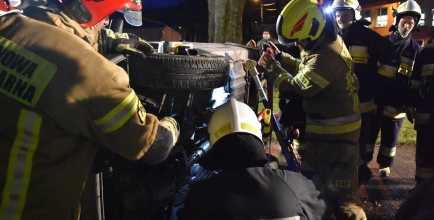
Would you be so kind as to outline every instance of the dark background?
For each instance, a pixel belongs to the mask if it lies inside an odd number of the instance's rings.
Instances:
[[[197,42],[207,42],[208,38],[208,0],[171,0],[149,1],[143,0],[143,18],[163,23],[181,33],[183,40]],[[272,32],[279,13],[290,0],[247,0],[243,16],[243,43],[246,43],[249,39],[260,40],[262,37],[262,31],[264,26],[268,27],[272,26]],[[275,3],[273,6],[263,6],[263,22],[261,22],[261,2],[264,4]],[[277,38],[276,33],[272,33],[273,37]]]

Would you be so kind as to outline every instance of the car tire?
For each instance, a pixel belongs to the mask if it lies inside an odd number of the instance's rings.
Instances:
[[[226,85],[229,79],[230,64],[228,59],[222,56],[217,55],[204,52],[200,52],[199,55],[194,56],[188,55],[178,55],[159,53],[147,54],[145,59],[140,57],[132,56],[128,57],[129,63],[129,69],[130,81],[137,85],[148,87],[175,89],[200,90],[217,88]]]

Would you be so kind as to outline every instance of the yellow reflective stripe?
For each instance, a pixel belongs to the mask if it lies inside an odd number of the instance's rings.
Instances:
[[[214,132],[214,135],[217,140],[225,134],[233,130],[231,124],[228,124],[221,127],[221,128]],[[240,123],[240,128],[244,130],[252,132],[253,134],[257,134],[258,132],[257,128],[247,123],[243,122]]]
[[[365,46],[350,46],[349,51],[351,57],[356,58],[368,58],[370,57],[368,52],[367,51],[367,47]]]
[[[434,64],[426,64],[422,66],[421,76],[423,77],[426,76],[433,75],[434,71]]]
[[[368,58],[364,58],[354,57],[353,60],[354,63],[357,64],[367,64],[368,62]]]
[[[353,65],[352,57],[351,56],[349,52],[344,44],[343,40],[342,42],[342,46],[343,46],[341,51],[339,55],[341,58],[346,64],[349,70],[350,69],[351,69]]]
[[[20,219],[26,200],[27,192],[29,185],[34,153],[37,148],[39,140],[39,134],[43,118],[36,113],[22,109],[17,125],[17,135],[13,144],[10,154],[5,185],[2,195],[2,202],[0,208],[0,219]]]
[[[383,76],[390,78],[392,78],[394,77],[396,72],[398,69],[399,68],[395,67],[385,64],[381,64],[378,70],[378,73]]]
[[[99,119],[94,121],[100,128],[104,133],[112,132],[118,129],[123,126],[126,121],[129,120],[134,113],[137,112],[137,108],[139,100],[134,91],[132,91],[124,100],[106,115]]]
[[[306,66],[302,69],[301,74],[304,75],[308,80],[309,78],[309,81],[313,82],[318,85],[318,86],[322,88],[326,87],[329,83],[329,82],[319,75],[315,73],[315,72],[311,70]]]
[[[214,133],[214,135],[216,138],[216,140],[220,138],[222,136],[228,132],[232,130],[232,125],[230,124],[226,124],[228,125],[223,126]]]
[[[379,150],[379,153],[384,156],[389,157],[394,157],[396,153],[396,147],[389,148],[387,147],[381,146]]]
[[[410,71],[414,70],[413,69],[413,65],[402,62],[401,61],[400,68],[409,70]]]
[[[421,81],[417,80],[411,80],[410,85],[410,89],[420,90],[418,89],[420,89],[422,85]]]
[[[406,115],[406,113],[401,112],[397,109],[391,106],[385,106],[383,113],[385,116],[396,119],[400,118],[404,118]]]
[[[371,101],[360,103],[359,106],[360,112],[363,113],[369,112],[373,110],[374,110],[375,106],[374,100],[369,100]]]
[[[349,92],[348,96],[349,95],[353,101],[353,110],[355,111],[359,111],[359,99],[357,93],[357,89],[354,85],[355,79],[351,71],[348,71],[346,75],[346,81],[347,83],[346,88]]]
[[[323,125],[327,126],[342,125],[352,123],[357,121],[360,120],[361,116],[360,113],[356,113],[354,114],[349,116],[343,117],[334,118],[330,119],[313,119],[309,117],[306,117],[306,122],[309,124]]]
[[[241,128],[245,130],[250,131],[254,134],[257,134],[258,132],[258,130],[253,126],[244,122],[241,122]]]
[[[425,70],[421,71],[421,76],[423,77],[433,75],[433,70]]]
[[[407,76],[411,76],[412,74],[414,64],[414,60],[405,57],[401,57],[401,62],[400,66],[398,70],[399,73]]]
[[[357,130],[361,125],[361,120],[358,120],[358,121],[348,124],[343,125],[331,126],[330,125],[326,126],[317,125],[307,124],[306,127],[306,132],[321,134],[341,134],[346,133]]]
[[[359,128],[361,124],[361,117],[359,112],[350,116],[345,117],[341,117],[330,119],[313,119],[309,117],[306,117],[306,132],[316,133],[321,134],[336,134],[347,133],[355,130]]]
[[[408,70],[409,69],[401,68],[401,66],[398,70],[398,73],[405,75],[410,77],[412,75],[412,71]]]
[[[290,74],[285,72],[286,73],[283,73],[279,74],[275,81],[274,80],[273,86],[278,89],[280,89],[280,85],[281,85],[283,81],[285,81],[290,78],[291,78],[291,75]]]

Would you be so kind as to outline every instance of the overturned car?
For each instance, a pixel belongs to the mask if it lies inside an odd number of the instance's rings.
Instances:
[[[146,111],[155,115],[160,118],[167,116],[173,117],[179,122],[181,130],[178,142],[168,157],[163,163],[153,166],[127,160],[108,150],[101,148],[95,161],[92,172],[89,176],[81,202],[83,219],[174,219],[176,209],[181,205],[188,190],[188,185],[214,175],[216,171],[205,170],[196,163],[210,148],[208,140],[207,124],[214,110],[230,98],[234,98],[249,105],[257,112],[258,100],[257,87],[242,65],[248,60],[259,60],[259,50],[238,44],[228,43],[151,42],[156,53],[148,54],[146,58],[109,54],[106,57],[127,71],[130,77],[130,85],[138,95]]]

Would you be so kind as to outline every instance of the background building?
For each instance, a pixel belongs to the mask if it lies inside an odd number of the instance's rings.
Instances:
[[[389,29],[395,22],[392,16],[392,8],[396,9],[401,3],[406,1],[380,0],[358,0],[362,8],[362,17],[363,17],[371,22],[369,28],[377,32],[383,36],[390,34]],[[422,11],[422,15],[418,27],[420,30],[420,32],[414,31],[412,37],[414,39],[419,42],[424,47],[428,40],[434,38],[434,16],[431,11],[434,7],[434,0],[415,0],[421,7]]]

